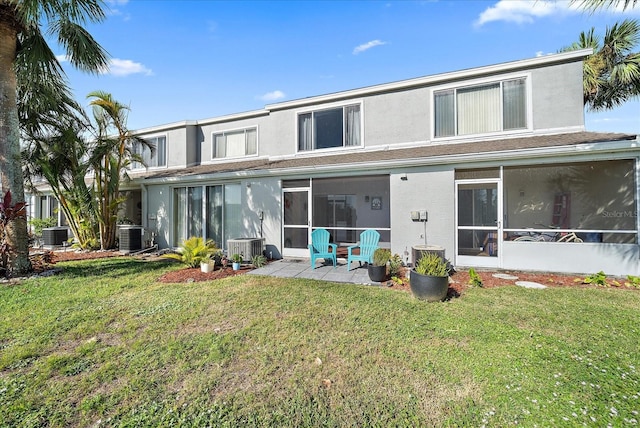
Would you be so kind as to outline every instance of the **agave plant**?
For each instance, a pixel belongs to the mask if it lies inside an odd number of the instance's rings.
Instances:
[[[193,236],[183,241],[183,242],[177,250],[177,253],[172,253],[164,255],[163,257],[177,260],[190,267],[198,267],[201,262],[210,260],[212,256],[219,252],[212,240],[206,241],[201,237],[197,237]]]

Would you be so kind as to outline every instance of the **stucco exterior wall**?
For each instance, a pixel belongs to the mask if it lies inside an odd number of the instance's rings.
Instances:
[[[454,171],[450,166],[425,170],[406,171],[407,181],[400,179],[406,173],[398,173],[390,175],[391,211],[391,220],[392,252],[401,255],[406,262],[411,262],[411,246],[416,245],[424,245],[425,223],[412,221],[410,215],[410,211],[421,210],[428,210],[428,220],[426,224],[426,244],[445,247],[446,258],[454,260],[455,212],[455,180]]]
[[[243,217],[247,232],[251,234],[246,237],[264,237],[267,256],[270,258],[280,258],[282,245],[281,239],[282,229],[281,196],[281,180],[274,178],[262,178],[258,180],[249,180],[242,183],[246,193],[243,205]],[[262,213],[262,223],[260,219],[260,213]]]
[[[531,71],[532,82],[533,126],[535,130],[552,129],[571,127],[584,127],[584,116],[582,84],[583,69],[582,62],[570,63],[535,69]]]

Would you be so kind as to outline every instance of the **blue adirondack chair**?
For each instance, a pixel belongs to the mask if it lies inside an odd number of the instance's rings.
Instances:
[[[364,262],[372,263],[373,254],[378,245],[380,234],[375,230],[371,229],[367,229],[360,234],[360,241],[358,245],[348,247],[347,269],[349,272],[352,261],[358,261],[360,265]],[[356,249],[360,249],[359,254],[355,254],[351,253]]]
[[[312,269],[315,269],[315,265],[316,259],[321,258],[325,260],[331,259],[333,263],[333,267],[336,268],[337,261],[336,257],[337,245],[329,242],[330,238],[329,232],[325,229],[316,229],[311,234],[311,244],[307,245],[310,251],[311,263]]]

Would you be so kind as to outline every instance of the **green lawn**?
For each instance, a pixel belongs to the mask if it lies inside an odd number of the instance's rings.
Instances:
[[[405,293],[378,287],[248,276],[242,276],[209,283],[165,284],[155,281],[162,273],[177,266],[125,258],[63,263],[64,273],[54,277],[27,280],[15,286],[0,285],[0,426],[30,427],[35,426],[359,426],[578,426],[632,426],[640,422],[640,292],[634,290],[562,288],[530,290],[511,286],[491,289],[471,288],[461,297],[445,303],[424,303]]]

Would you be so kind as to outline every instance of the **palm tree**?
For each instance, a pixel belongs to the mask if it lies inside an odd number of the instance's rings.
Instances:
[[[96,72],[107,68],[107,55],[103,48],[95,41],[82,25],[87,22],[99,22],[105,19],[102,0],[0,0],[0,182],[3,192],[10,190],[15,202],[24,202],[24,183],[21,165],[20,140],[20,127],[17,94],[21,95],[22,105],[31,107],[36,113],[57,108],[54,99],[69,99],[64,73],[59,62],[46,41],[45,35],[56,37],[59,44],[63,47],[72,66],[84,71]],[[8,243],[16,253],[11,268],[15,273],[29,271],[27,228],[26,219],[20,219],[11,230]],[[40,95],[27,90],[19,84],[28,80],[43,90],[47,100],[38,106]]]
[[[24,165],[27,170],[27,184],[34,189],[36,183],[32,183],[30,177],[41,177],[48,183],[53,194],[59,202],[59,206],[64,215],[78,245],[83,249],[89,249],[96,248],[98,241],[97,237],[96,204],[91,187],[85,180],[86,175],[90,172],[91,165],[88,161],[90,155],[91,145],[82,137],[88,133],[89,125],[87,119],[82,116],[62,115],[56,123],[50,122],[45,133],[27,136],[25,142],[27,143],[24,152]]]
[[[593,28],[580,34],[579,41],[561,51],[565,51],[592,48],[595,52],[584,60],[583,100],[588,109],[595,111],[611,109],[621,105],[629,100],[640,96],[640,52],[631,52],[640,42],[640,21],[628,19],[607,28],[602,43]]]
[[[572,3],[577,3],[581,7],[589,11],[595,12],[599,9],[616,8],[621,5],[623,10],[626,10],[627,8],[632,9],[637,5],[638,0],[572,0]]]
[[[110,249],[115,245],[117,216],[119,208],[125,200],[120,193],[120,183],[128,179],[127,172],[132,161],[144,163],[140,155],[134,151],[134,146],[149,147],[148,142],[136,136],[128,129],[126,125],[129,108],[113,99],[111,94],[100,91],[89,93],[88,98],[93,98],[90,103],[93,107],[95,135],[95,147],[92,154],[91,161],[94,172],[94,190],[97,201],[97,217],[99,224],[101,249]]]

